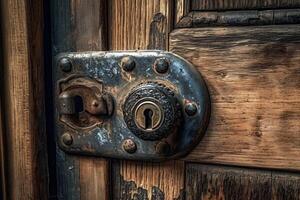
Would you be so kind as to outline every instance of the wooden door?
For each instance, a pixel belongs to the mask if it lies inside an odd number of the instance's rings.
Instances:
[[[1,180],[3,193],[10,199],[80,199],[84,200],[97,199],[192,199],[300,199],[300,21],[300,0],[113,0],[1,0],[1,28],[3,53],[3,84],[1,88],[0,131],[6,132],[0,138]],[[57,146],[56,133],[54,129],[53,108],[52,73],[58,69],[53,60],[56,55],[63,52],[130,50],[137,49],[157,49],[170,51],[183,57],[195,66],[207,83],[211,98],[212,112],[208,129],[199,145],[188,155],[180,159],[157,163],[75,155],[66,153]]]
[[[157,49],[168,50],[177,54],[191,62],[199,71],[208,83],[212,104],[212,114],[210,124],[205,136],[196,149],[185,158],[161,163],[141,162],[66,155],[59,150],[57,159],[58,173],[58,197],[70,199],[104,199],[108,198],[119,199],[300,199],[300,177],[298,173],[300,166],[300,76],[299,72],[300,34],[299,20],[300,12],[300,1],[210,1],[186,0],[168,1],[129,0],[95,1],[54,1],[51,14],[54,34],[53,39],[54,54],[66,51]]]

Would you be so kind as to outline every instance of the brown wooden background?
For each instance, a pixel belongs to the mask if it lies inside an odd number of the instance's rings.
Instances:
[[[277,60],[275,73],[269,70],[234,68],[230,75],[227,68],[216,68],[216,73],[205,77],[212,86],[219,86],[218,80],[227,82],[225,90],[221,90],[224,99],[219,99],[220,107],[215,116],[222,116],[221,121],[215,121],[215,126],[209,133],[221,132],[221,137],[211,134],[205,139],[206,143],[198,147],[185,159],[160,163],[148,163],[66,155],[55,147],[55,133],[51,132],[51,107],[49,97],[45,105],[45,93],[49,92],[49,74],[51,66],[51,56],[44,54],[44,48],[52,48],[52,56],[63,51],[152,49],[171,50],[183,56],[202,70],[210,72],[209,63],[218,66],[218,61],[223,61],[225,52],[208,50],[214,54],[204,53],[211,44],[217,45],[218,39],[226,35],[227,40],[219,41],[225,45],[231,45],[240,39],[255,37],[257,32],[266,32],[258,28],[251,31],[235,27],[196,29],[192,28],[202,26],[198,19],[204,12],[211,17],[211,12],[230,12],[238,10],[256,11],[296,9],[300,7],[300,0],[154,0],[55,0],[51,1],[23,0],[1,0],[1,13],[3,69],[1,91],[1,116],[3,116],[1,129],[6,132],[0,136],[6,148],[1,150],[1,167],[4,159],[6,168],[6,194],[13,199],[45,199],[49,197],[63,199],[198,199],[240,199],[241,197],[249,199],[300,199],[300,185],[299,170],[300,166],[299,83],[299,50],[297,45],[280,48],[273,46],[275,54],[269,54],[270,59],[265,59],[256,54],[265,64],[274,64],[273,57],[291,57],[290,53],[294,50],[290,68],[286,67],[287,60]],[[244,122],[230,115],[242,116],[238,109],[248,98],[232,92],[236,90],[242,92],[252,87],[260,90],[262,95],[260,99],[250,98],[250,103],[244,113]],[[272,79],[288,75],[294,84],[285,83],[277,84],[270,81],[261,86],[265,77]],[[291,25],[287,32],[293,42],[299,41],[297,33],[299,25]],[[285,25],[277,25],[269,30],[269,34],[278,34],[285,38]],[[275,102],[268,102],[268,91],[273,89],[288,90],[284,96],[280,93],[273,95]],[[230,80],[235,73],[247,74],[255,72],[251,79],[243,78]],[[231,55],[227,55],[230,63],[230,58],[239,55],[242,62],[249,50],[242,54],[241,49]],[[254,44],[252,51],[259,45],[264,47],[268,43]],[[231,130],[241,133],[237,139]],[[53,165],[58,165],[56,178]],[[216,56],[217,60],[209,60],[210,55]],[[233,98],[236,109],[230,107]],[[198,63],[208,63],[206,68]],[[258,104],[261,112],[256,114]],[[254,121],[246,120],[251,115]],[[62,156],[55,160],[56,153]],[[50,147],[47,153],[47,143]],[[267,110],[269,104],[272,109]],[[248,86],[243,88],[240,84]]]

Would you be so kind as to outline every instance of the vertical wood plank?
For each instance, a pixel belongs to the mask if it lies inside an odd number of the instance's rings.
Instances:
[[[190,2],[190,0],[176,0],[174,15],[175,15],[175,24],[178,24],[182,18],[186,16],[190,11],[191,7]]]
[[[92,0],[88,1],[80,0],[67,0],[65,1],[53,1],[52,5],[53,31],[53,56],[54,56],[61,52],[78,51],[106,50],[107,46],[107,9],[106,0]],[[109,161],[105,159],[92,157],[74,156],[66,154],[57,147],[58,158],[58,197],[61,199],[80,199],[84,200],[95,199],[109,199]],[[54,65],[53,70],[59,70]]]
[[[46,142],[45,131],[43,69],[43,1],[28,1],[8,0],[6,1],[1,1],[1,9],[3,45],[3,65],[4,69],[3,74],[4,79],[5,123],[7,140],[6,145],[8,156],[8,170],[7,175],[8,181],[7,190],[8,188],[9,199],[48,199],[48,186]]]
[[[72,0],[71,3],[72,27],[72,31],[74,39],[74,43],[76,51],[80,51],[105,50],[107,49],[107,25],[106,21],[107,13],[106,1],[104,0],[99,1]],[[80,184],[80,197],[82,200],[99,199],[109,199],[109,161],[104,159],[92,157],[77,157],[79,162]]]
[[[3,106],[3,100],[4,94],[3,90],[4,90],[3,84],[4,86],[3,76],[0,75],[0,199],[6,200],[7,199],[6,188],[6,182],[5,163],[6,165],[5,156],[5,138],[4,121],[3,117],[4,113]],[[2,28],[0,25],[0,74],[3,74],[3,65],[2,61],[3,59],[2,55],[3,51],[2,40],[2,32],[1,28]],[[0,11],[1,9],[1,4],[0,6]],[[0,19],[1,21],[1,17],[0,15]]]
[[[127,0],[121,1],[113,0],[109,2],[109,48],[112,50],[139,49],[149,49],[158,48],[162,49],[166,49],[168,45],[168,34],[172,27],[172,16],[171,12],[172,10],[172,6],[171,1],[167,0]],[[161,41],[154,44],[153,41],[155,34],[160,34],[160,38],[155,38]]]
[[[5,144],[4,142],[5,138],[4,134],[3,117],[2,118],[3,113],[2,104],[1,105],[2,99],[1,101],[2,93],[0,93],[0,199],[6,200],[6,180],[5,165],[6,161],[5,160],[5,150],[4,146]],[[2,77],[0,77],[0,82],[2,85]],[[0,56],[0,62],[1,60],[1,54]],[[1,73],[2,73],[1,69],[0,72]]]
[[[168,49],[168,34],[172,27],[172,1],[164,0],[126,0],[122,1],[114,0],[109,3],[109,50],[116,50],[145,49]],[[150,163],[126,161],[114,161],[112,170],[113,176],[113,199],[181,199],[184,185],[184,161],[173,161],[162,163]]]

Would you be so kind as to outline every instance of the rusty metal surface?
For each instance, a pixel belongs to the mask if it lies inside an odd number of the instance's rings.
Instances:
[[[55,113],[57,140],[60,147],[65,151],[71,153],[127,159],[159,161],[183,156],[193,149],[200,141],[208,124],[210,112],[210,104],[208,91],[204,81],[198,71],[189,63],[178,56],[168,52],[160,51],[126,51],[122,52],[97,52],[65,53],[57,55],[55,65],[59,66],[62,59],[67,58],[71,65],[67,70],[58,69],[55,74],[55,97],[56,109]],[[167,104],[170,93],[177,103],[172,108],[174,113],[181,113],[178,118],[179,126],[172,125],[172,131],[158,139],[152,140],[144,139],[133,133],[128,124],[124,119],[124,110],[130,95],[140,85],[145,85],[150,82],[164,87],[169,91],[162,94],[167,94]],[[137,108],[143,107],[153,109],[157,112],[164,108],[158,100],[157,105],[147,102],[137,106]],[[164,123],[163,119],[168,117],[165,112],[153,123],[153,132],[160,128],[160,123]],[[76,100],[77,96],[81,97],[83,108],[78,109]],[[142,128],[151,125],[144,125],[140,118],[136,120]],[[140,115],[138,110],[133,116]],[[157,67],[155,63],[162,65]],[[144,96],[138,96],[139,100]]]

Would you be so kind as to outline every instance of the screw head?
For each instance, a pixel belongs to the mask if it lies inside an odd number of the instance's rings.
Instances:
[[[185,111],[187,115],[192,116],[196,114],[198,109],[196,104],[192,102],[189,102],[185,104]]]
[[[137,148],[136,143],[131,139],[128,139],[124,140],[122,145],[124,150],[127,152],[131,154],[136,152]]]
[[[72,64],[69,58],[61,58],[59,61],[59,65],[62,71],[66,72],[70,72],[72,68]]]
[[[167,59],[163,58],[160,58],[156,60],[154,64],[154,68],[157,73],[161,73],[162,74],[167,72],[169,68],[169,61]]]
[[[133,58],[129,56],[127,56],[123,58],[122,57],[121,64],[123,70],[128,72],[132,71],[135,67],[135,62]]]
[[[71,134],[69,133],[64,133],[62,136],[62,141],[65,145],[69,146],[70,145],[73,143],[73,138]]]

